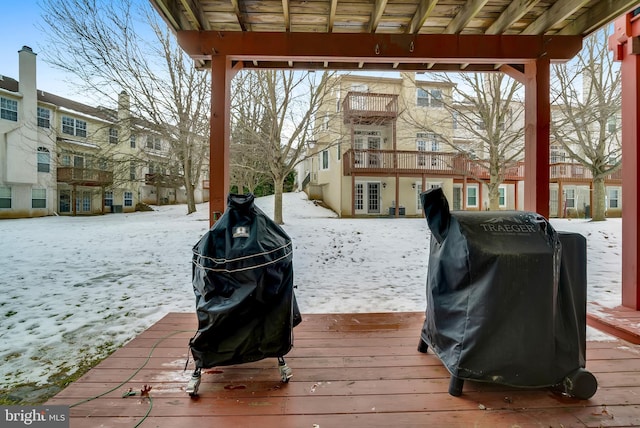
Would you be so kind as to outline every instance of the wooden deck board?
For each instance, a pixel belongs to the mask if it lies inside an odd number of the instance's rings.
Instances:
[[[543,389],[512,388],[500,385],[466,381],[461,398],[448,395],[449,374],[438,358],[431,353],[423,354],[416,351],[424,315],[420,313],[332,314],[304,315],[304,321],[294,331],[294,348],[285,358],[295,374],[288,384],[280,383],[276,359],[268,359],[252,363],[204,370],[199,397],[191,399],[184,390],[193,368],[193,360],[184,371],[188,353],[188,341],[196,329],[195,314],[171,313],[87,373],[47,403],[71,405],[71,427],[131,427],[143,420],[142,427],[289,427],[453,427],[640,427],[640,347],[613,337],[608,341],[589,342],[587,348],[587,368],[598,378],[599,390],[590,400],[577,400]],[[140,397],[139,391],[145,385],[151,386],[150,399]],[[135,396],[121,398],[129,388],[138,392]]]

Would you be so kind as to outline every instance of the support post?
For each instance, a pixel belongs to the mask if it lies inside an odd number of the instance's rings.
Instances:
[[[640,110],[640,25],[638,20],[634,20],[634,16],[630,13],[615,21],[614,31],[609,40],[609,48],[613,51],[615,60],[621,61],[622,100],[622,145],[623,161],[622,178],[624,199],[622,209],[622,305],[635,310],[640,310],[640,280],[638,268],[640,261],[640,236],[639,217],[640,211],[638,193],[640,178],[638,168],[640,164],[640,152],[637,147],[640,142],[640,122],[638,118]]]
[[[550,105],[549,85],[550,81],[550,62],[548,58],[543,58],[526,63],[524,71],[525,103],[525,169],[526,173],[524,185],[524,210],[536,212],[548,218],[549,214],[549,181],[550,177],[549,170]]]
[[[209,215],[210,225],[214,224],[225,210],[227,193],[229,189],[229,155],[230,133],[230,91],[231,81],[235,72],[231,66],[231,61],[225,56],[213,56],[211,63],[211,106],[210,129],[209,172],[210,177],[209,198]]]

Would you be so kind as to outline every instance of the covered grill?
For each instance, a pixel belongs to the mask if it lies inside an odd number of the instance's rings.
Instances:
[[[302,321],[295,299],[293,283],[293,253],[291,240],[284,230],[254,205],[254,195],[229,194],[227,210],[193,248],[192,282],[196,300],[196,309],[198,320],[198,331],[190,342],[190,349],[195,361],[196,369],[189,384],[188,391],[191,395],[197,394],[201,369],[256,361],[270,357],[278,357],[282,380],[286,382],[291,376],[291,371],[286,365],[283,358],[293,346],[293,327]]]
[[[535,213],[519,211],[450,212],[447,201],[441,189],[433,189],[421,195],[425,215],[432,235],[428,268],[426,319],[422,330],[419,351],[424,352],[431,348],[451,373],[450,394],[461,395],[464,379],[491,382],[521,387],[562,387],[568,394],[578,398],[590,398],[598,387],[594,376],[585,370],[586,326],[586,239],[579,234],[557,233],[546,219]]]

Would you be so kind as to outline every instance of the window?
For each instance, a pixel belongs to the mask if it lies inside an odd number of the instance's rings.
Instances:
[[[61,190],[59,196],[59,212],[63,212],[66,213],[71,211],[71,191],[69,190]]]
[[[117,144],[118,142],[118,131],[116,128],[110,127],[109,130],[109,143],[113,144]]]
[[[421,196],[420,198],[422,191],[422,183],[420,182],[416,182],[412,185],[414,185],[416,191],[417,205],[417,210],[420,211],[423,209],[422,205]]]
[[[506,189],[504,186],[500,186],[498,190],[499,190],[499,206],[504,208],[507,205],[506,200]]]
[[[130,207],[133,206],[133,194],[134,193],[125,191],[124,194],[124,206]]]
[[[76,119],[66,116],[62,116],[62,132],[65,134],[72,135],[80,137],[87,137],[87,122],[82,120]]]
[[[477,120],[475,121],[476,127],[477,129],[482,130],[486,129],[486,128],[485,124],[483,120]]]
[[[619,208],[619,189],[614,188],[610,188],[608,194],[609,192],[608,199],[608,207],[611,208]]]
[[[322,129],[324,130],[328,130],[329,128],[329,115],[327,114],[325,114],[323,118],[323,122]]]
[[[432,89],[426,90],[418,87],[417,92],[417,106],[430,107],[443,107],[442,95],[442,91],[437,89]]]
[[[64,166],[70,166],[71,164],[71,155],[67,154],[63,154],[62,157],[61,164]]]
[[[11,208],[12,195],[12,191],[10,187],[0,187],[0,209],[5,208]]]
[[[46,172],[46,173],[50,172],[50,153],[48,149],[40,146],[37,150],[37,171],[40,172]]]
[[[566,156],[565,152],[564,151],[560,146],[556,145],[552,145],[550,148],[550,163],[558,163],[565,162]]]
[[[46,189],[32,189],[32,208],[46,208]]]
[[[465,204],[469,207],[478,207],[478,187],[476,186],[467,186],[467,204]]]
[[[617,129],[617,121],[615,116],[613,117],[608,118],[607,123],[607,131],[610,133],[615,133]]]
[[[134,162],[132,161],[130,164],[130,180],[136,180],[136,166]]]
[[[565,207],[568,208],[575,208],[575,189],[566,189],[565,192]]]
[[[323,150],[321,153],[321,170],[328,170],[329,168],[329,151],[327,150]]]
[[[0,97],[0,117],[7,120],[16,121],[17,123],[18,115],[18,104],[16,100],[8,99],[9,98]]]
[[[154,149],[157,150],[161,150],[161,141],[160,137],[155,137],[154,142]]]
[[[111,191],[105,191],[104,198],[104,203],[105,207],[111,207],[113,204],[113,192]]]
[[[458,112],[453,112],[452,123],[453,121],[453,129],[458,129],[459,123],[459,121]]]
[[[337,150],[336,154],[337,156],[337,160],[341,160],[341,143],[338,143],[337,146]]]
[[[153,149],[153,137],[151,136],[147,136],[146,143],[146,148],[148,148]]]
[[[130,137],[130,147],[132,148],[136,148],[136,135],[133,135],[133,133]]]
[[[417,151],[422,152],[426,151],[426,141],[422,139],[418,139],[416,142],[416,147]],[[426,155],[422,154],[418,154],[417,157],[417,165],[420,166],[425,166],[426,164]]]
[[[37,107],[37,123],[38,127],[46,128],[50,128],[50,122],[51,110],[45,108],[39,107]]]

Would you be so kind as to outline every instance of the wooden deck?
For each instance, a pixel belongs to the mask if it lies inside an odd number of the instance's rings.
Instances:
[[[341,314],[304,315],[304,322],[294,329],[295,346],[285,359],[293,371],[293,377],[287,385],[280,382],[276,359],[205,370],[198,398],[190,398],[184,390],[193,368],[193,361],[184,369],[188,353],[188,341],[196,327],[195,313],[171,313],[123,347],[47,403],[71,405],[71,427],[135,427],[184,427],[336,428],[377,427],[619,427],[640,426],[640,346],[617,339],[589,342],[587,348],[587,369],[597,377],[600,388],[590,400],[581,401],[546,390],[519,389],[466,381],[461,398],[448,395],[449,374],[436,356],[417,352],[423,313]],[[149,399],[140,395],[145,385],[150,386]],[[129,388],[136,392],[135,396],[121,397]]]

